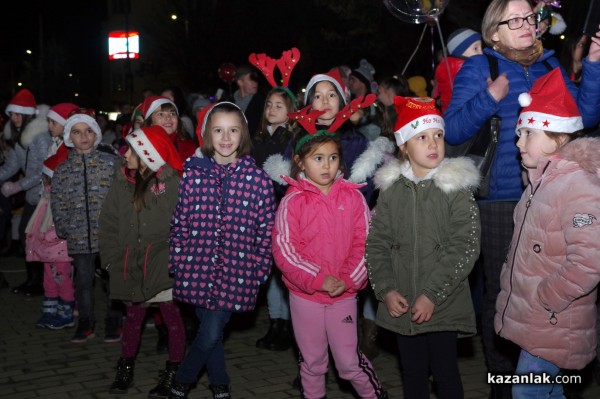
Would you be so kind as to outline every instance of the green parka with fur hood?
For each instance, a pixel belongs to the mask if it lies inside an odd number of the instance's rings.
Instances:
[[[136,303],[148,301],[161,292],[172,288],[173,281],[168,272],[168,262],[169,250],[168,245],[171,217],[177,202],[180,177],[178,172],[166,164],[156,172],[156,179],[151,179],[144,199],[146,204],[139,213],[134,210],[132,201],[135,184],[134,178],[124,166],[120,166],[120,170],[115,171],[114,178],[100,213],[100,255],[103,268],[107,269],[110,275],[110,299]]]
[[[380,302],[377,314],[377,325],[403,335],[414,335],[424,333],[444,331],[457,331],[460,337],[476,333],[475,319],[468,281],[468,276],[479,254],[480,246],[480,223],[478,207],[472,193],[480,179],[479,173],[472,161],[466,158],[446,159],[423,179],[416,179],[408,162],[401,162],[395,159],[383,166],[375,175],[375,183],[380,192],[367,243],[366,255],[370,281],[376,296]],[[431,319],[421,324],[411,322],[411,310],[397,318],[391,317],[384,302],[386,294],[394,290],[398,291],[412,305],[418,296],[423,294],[435,304]]]

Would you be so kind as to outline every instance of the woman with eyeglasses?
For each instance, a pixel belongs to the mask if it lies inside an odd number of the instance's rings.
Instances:
[[[529,91],[537,79],[559,65],[553,51],[544,49],[536,34],[536,18],[529,0],[492,0],[485,13],[481,29],[484,42],[489,48],[484,49],[484,54],[471,57],[466,61],[456,77],[451,101],[444,115],[447,141],[451,144],[460,144],[473,137],[491,116],[496,115],[502,119],[496,154],[491,168],[489,196],[479,199],[482,228],[481,250],[485,280],[485,294],[482,312],[482,332],[486,362],[490,373],[513,373],[519,348],[497,336],[493,324],[496,298],[499,292],[499,276],[513,232],[513,210],[522,193],[523,183],[518,149],[515,145],[515,130],[520,108],[518,101],[519,94]],[[591,44],[589,54],[583,62],[582,80],[579,90],[571,82],[563,69],[563,74],[569,90],[575,99],[586,127],[597,125],[600,119],[600,30]],[[491,398],[511,398],[511,385],[492,385]],[[490,61],[498,63],[498,75],[496,79],[491,80]]]
[[[198,147],[196,142],[190,139],[189,135],[185,131],[183,127],[178,109],[174,102],[168,98],[163,96],[150,96],[145,99],[142,105],[142,115],[144,119],[142,127],[147,127],[155,125],[159,125],[165,129],[171,138],[182,159],[184,160],[193,155]]]

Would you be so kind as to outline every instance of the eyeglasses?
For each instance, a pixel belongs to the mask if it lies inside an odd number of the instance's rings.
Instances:
[[[536,14],[531,14],[525,17],[517,17],[506,20],[498,23],[498,26],[506,24],[510,30],[514,30],[519,29],[523,26],[525,20],[529,24],[527,25],[534,26],[537,22],[537,18]]]
[[[177,117],[177,113],[174,111],[164,112],[166,111],[160,111],[153,114],[153,116],[155,116],[159,119],[175,118]]]

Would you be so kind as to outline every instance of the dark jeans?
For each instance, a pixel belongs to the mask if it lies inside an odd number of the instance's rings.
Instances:
[[[483,263],[484,281],[484,298],[482,310],[482,334],[484,353],[488,369],[491,373],[512,373],[515,369],[520,349],[517,345],[498,336],[494,328],[494,321],[496,300],[500,290],[500,275],[503,264],[507,256],[514,228],[513,213],[517,202],[483,202],[479,204],[482,230],[481,253]]]
[[[464,399],[464,392],[458,366],[457,351],[457,332],[434,332],[411,336],[397,335],[397,342],[401,359],[403,382],[403,392],[405,398],[424,399],[430,399],[429,377],[431,372],[436,387],[437,397],[441,399]]]
[[[223,311],[209,310],[203,308],[197,307],[196,312],[200,325],[197,331],[196,337],[177,373],[176,377],[176,381],[183,384],[191,384],[195,383],[202,368],[206,365],[209,379],[211,385],[230,385],[230,379],[226,371],[225,356],[223,341],[223,331],[226,325],[230,320],[232,313]]]
[[[91,254],[78,254],[70,255],[73,259],[73,265],[75,272],[75,297],[77,302],[80,318],[87,318],[93,326],[95,322],[94,303],[94,288],[95,266],[96,259],[98,255],[96,252]]]

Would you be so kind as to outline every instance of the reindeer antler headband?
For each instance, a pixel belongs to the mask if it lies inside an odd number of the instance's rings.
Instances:
[[[297,100],[295,96],[288,88],[290,78],[293,70],[300,58],[300,52],[297,48],[293,48],[282,52],[282,55],[279,59],[275,60],[263,53],[259,54],[253,53],[249,55],[249,61],[254,66],[263,74],[272,87],[278,87],[286,91],[296,104]],[[275,66],[280,70],[282,78],[281,81],[281,85],[277,85],[274,75]]]
[[[304,144],[315,137],[324,136],[334,136],[337,129],[349,119],[351,115],[363,108],[371,106],[376,100],[376,94],[367,94],[369,95],[357,98],[351,102],[336,114],[334,121],[326,130],[318,130],[316,124],[318,117],[325,113],[325,111],[311,110],[311,104],[297,112],[288,113],[289,118],[295,121],[303,127],[308,134],[300,139],[296,144],[294,149],[296,154]]]

